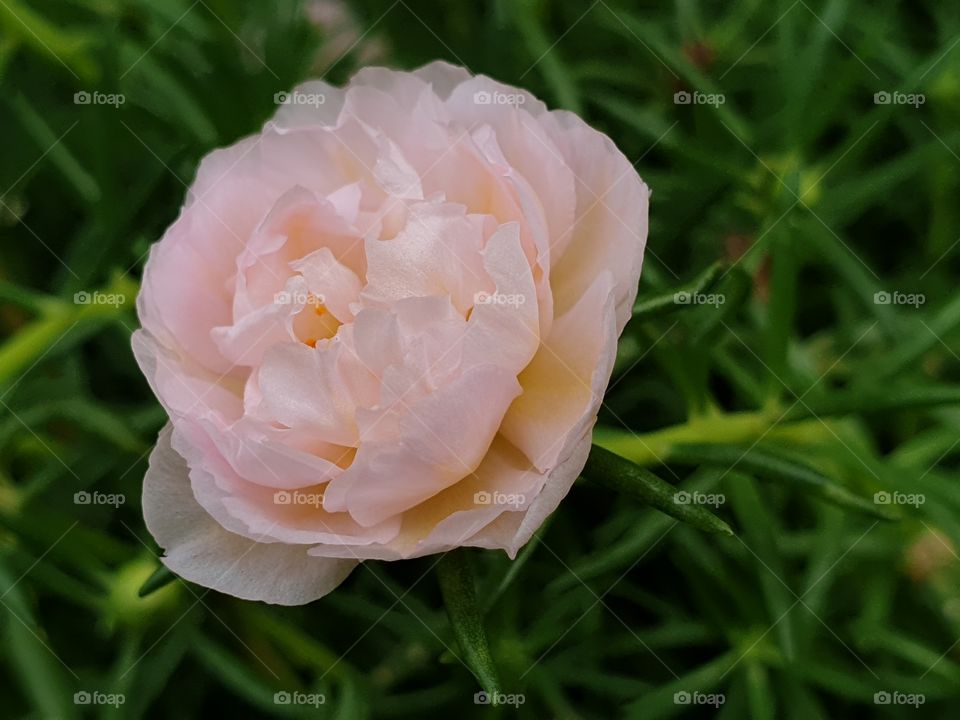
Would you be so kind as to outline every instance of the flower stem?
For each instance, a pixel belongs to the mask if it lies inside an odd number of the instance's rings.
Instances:
[[[773,439],[789,439],[803,444],[815,442],[827,436],[829,430],[822,422],[806,420],[780,423],[782,415],[778,408],[769,407],[758,411],[713,414],[696,416],[687,422],[647,433],[637,434],[627,431],[598,427],[594,433],[593,440],[595,444],[642,466],[656,465],[668,459],[674,446],[685,444],[732,444],[756,441],[761,437]]]

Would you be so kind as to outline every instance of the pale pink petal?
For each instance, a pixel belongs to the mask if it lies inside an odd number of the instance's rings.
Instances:
[[[243,380],[235,374],[217,375],[189,358],[179,356],[163,345],[147,330],[139,330],[133,333],[132,344],[134,355],[152,390],[171,417],[182,416],[205,417],[220,425],[224,426],[242,416],[240,396]]]
[[[354,415],[354,403],[347,388],[339,380],[338,364],[342,347],[338,340],[320,344],[315,348],[297,344],[275,345],[266,355],[258,376],[262,401],[253,412],[258,419],[280,423],[288,427],[307,427],[313,430],[318,438],[338,445],[353,445],[357,439],[357,430]]]
[[[328,247],[324,247],[292,263],[291,268],[301,274],[309,291],[318,299],[322,306],[314,310],[328,309],[340,322],[347,322],[353,319],[353,313],[349,307],[357,300],[361,287],[361,281],[351,269],[337,260]]]
[[[464,313],[473,305],[475,293],[489,286],[490,281],[481,261],[480,252],[485,241],[483,216],[467,215],[460,206],[422,203],[411,206],[406,226],[391,240],[367,240],[365,247],[368,265],[366,276],[368,285],[361,295],[366,303],[387,306],[402,299],[415,296],[449,295],[457,309]]]
[[[597,278],[577,305],[556,320],[550,337],[546,339],[531,363],[518,377],[524,392],[513,404],[504,419],[502,429],[505,436],[526,454],[537,468],[547,470],[563,460],[571,449],[571,441],[579,440],[586,428],[593,424],[612,370],[616,354],[616,333],[612,273],[606,272]]]
[[[298,605],[310,602],[330,592],[340,584],[357,564],[356,560],[338,560],[318,558],[308,555],[303,547],[257,542],[229,532],[198,505],[192,494],[186,462],[170,446],[170,427],[162,432],[150,459],[150,465],[144,480],[143,497],[144,518],[148,529],[165,552],[162,561],[171,571],[192,582],[244,599],[282,605]]]
[[[578,301],[598,274],[608,270],[614,274],[618,336],[629,319],[636,296],[647,236],[650,192],[630,163],[607,136],[597,132],[572,113],[554,112],[539,118],[567,160],[576,178],[576,221],[569,244],[562,254],[556,254],[551,278],[557,314],[563,314]]]
[[[525,260],[519,237],[519,228],[515,222],[499,227],[481,254],[485,272],[493,281],[493,291],[480,291],[474,297],[474,305],[468,325],[463,353],[467,365],[494,363],[518,373],[528,364],[535,354],[540,341],[537,295],[530,268]]]
[[[362,444],[351,467],[328,485],[324,507],[332,511],[347,510],[361,525],[372,525],[412,507],[475,471],[491,443],[506,409],[521,390],[514,377],[499,367],[487,365],[470,368],[463,376],[409,407],[400,442]]]

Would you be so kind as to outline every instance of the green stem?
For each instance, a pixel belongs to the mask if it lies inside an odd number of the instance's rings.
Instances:
[[[772,439],[789,439],[806,444],[822,439],[830,432],[818,421],[778,422],[782,414],[777,408],[769,407],[759,411],[731,413],[718,413],[693,417],[685,423],[642,434],[600,427],[595,430],[593,438],[594,443],[639,465],[647,466],[659,464],[669,457],[674,446],[690,444],[734,444],[754,441],[761,437]]]

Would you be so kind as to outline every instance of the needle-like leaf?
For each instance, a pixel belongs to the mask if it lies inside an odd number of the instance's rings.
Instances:
[[[686,502],[684,491],[664,481],[648,470],[604,448],[594,445],[582,474],[584,478],[604,485],[641,501],[666,514],[701,530],[730,536],[734,534],[729,525],[699,505]]]
[[[437,565],[438,578],[447,613],[463,654],[465,663],[480,684],[481,688],[494,700],[500,692],[498,676],[490,651],[477,600],[473,573],[465,549],[460,549],[446,554]]]

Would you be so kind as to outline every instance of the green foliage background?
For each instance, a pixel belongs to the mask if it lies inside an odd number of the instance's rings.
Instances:
[[[310,21],[305,3],[208,0],[0,0],[0,693],[3,717],[322,717],[728,718],[953,717],[960,704],[960,493],[957,473],[960,415],[960,296],[956,293],[960,234],[960,5],[930,0],[539,1],[362,0],[348,4],[352,20]],[[596,439],[687,491],[724,496],[716,511],[736,535],[712,535],[651,508],[640,486],[616,476],[584,480],[514,563],[500,553],[468,553],[502,689],[526,697],[519,709],[474,705],[478,688],[444,611],[433,558],[359,567],[337,592],[307,607],[286,609],[246,603],[176,581],[141,599],[136,592],[159,565],[138,506],[146,454],[164,420],[129,352],[133,300],[146,249],[176,216],[200,157],[257,130],[275,110],[274,95],[313,75],[343,82],[365,62],[409,68],[439,57],[529,89],[553,106],[574,109],[614,139],[655,192],[638,316],[626,330]],[[328,702],[316,710],[274,704],[277,690],[324,693]],[[125,694],[120,708],[75,705],[75,691]],[[121,507],[74,505],[82,489],[125,495]],[[723,693],[720,709],[675,703],[676,692]],[[74,293],[98,291],[125,296],[119,307],[74,304]],[[74,104],[79,91],[124,94],[122,107]],[[923,694],[923,707],[876,704],[877,692]],[[875,104],[875,92],[923,93],[923,105]],[[674,104],[678,91],[724,94],[723,105]],[[676,305],[671,295],[688,286],[724,303]],[[876,505],[876,492],[922,495],[923,503]]]

